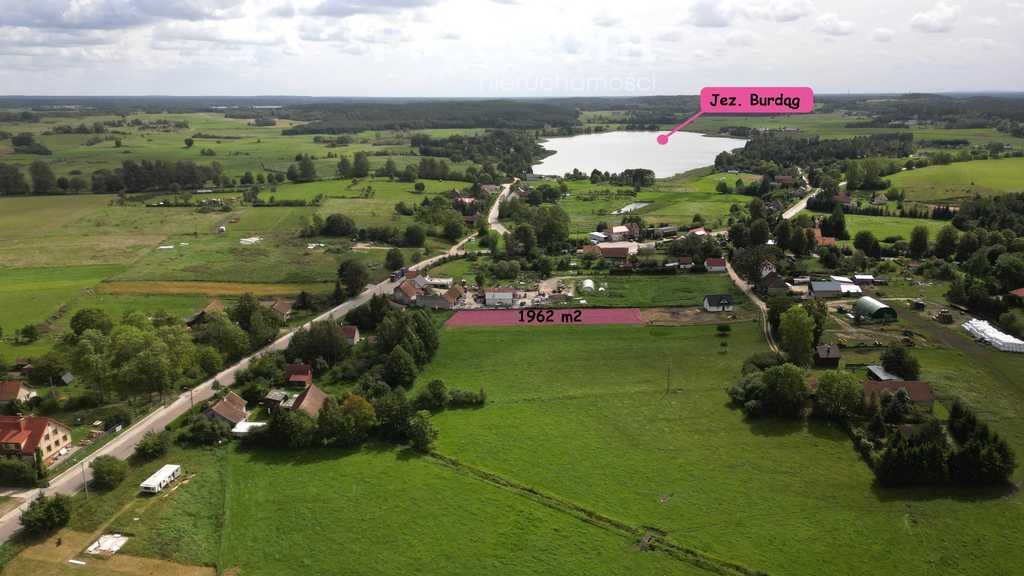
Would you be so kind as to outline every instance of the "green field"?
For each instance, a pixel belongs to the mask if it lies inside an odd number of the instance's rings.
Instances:
[[[558,203],[570,216],[572,223],[571,233],[584,234],[594,231],[598,223],[618,224],[623,216],[610,213],[634,202],[646,202],[651,204],[634,212],[651,224],[663,223],[683,226],[692,224],[694,215],[700,214],[711,228],[724,227],[731,205],[745,206],[751,200],[748,196],[718,193],[715,189],[720,179],[724,179],[732,186],[739,177],[748,182],[758,177],[747,174],[710,174],[707,168],[671,178],[658,180],[652,188],[644,188],[634,195],[632,188],[615,186],[603,183],[591,184],[588,180],[568,182],[570,195]]]
[[[577,296],[586,299],[588,306],[609,307],[702,306],[704,296],[710,294],[732,294],[738,305],[747,301],[725,273],[682,273],[669,276],[588,276],[584,274],[579,277],[580,282],[584,278],[594,279],[597,290],[587,294],[576,291]]]
[[[1017,192],[1024,191],[1024,158],[1005,158],[996,160],[982,160],[927,167],[910,171],[904,171],[888,177],[893,187],[904,191],[906,201],[930,203],[957,203],[978,196],[990,196],[1008,192]]]
[[[945,221],[929,219],[907,218],[892,216],[878,216],[856,215],[847,214],[845,217],[846,227],[852,241],[859,231],[864,230],[872,232],[879,241],[895,236],[900,236],[905,241],[909,242],[913,228],[924,225],[929,231],[929,241],[934,242],[936,235],[940,229],[949,224]],[[801,214],[814,214],[813,212],[806,211]]]

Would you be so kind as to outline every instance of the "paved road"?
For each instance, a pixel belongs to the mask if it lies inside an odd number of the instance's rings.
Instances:
[[[390,294],[398,283],[386,280],[369,287],[360,294],[282,336],[266,347],[245,358],[189,391],[185,392],[163,407],[152,412],[128,428],[110,442],[63,473],[51,479],[47,489],[32,489],[16,494],[24,499],[22,505],[8,512],[0,518],[0,541],[7,541],[20,527],[20,514],[38,493],[52,494],[56,493],[71,494],[78,492],[91,477],[90,463],[98,456],[109,455],[125,460],[132,455],[136,445],[147,432],[162,430],[173,420],[187,411],[192,405],[206,400],[213,396],[212,383],[216,381],[225,386],[232,385],[238,372],[246,368],[251,361],[270,351],[278,351],[286,349],[296,331],[306,328],[313,322],[341,318],[350,311],[369,300],[374,294]],[[462,254],[462,248],[473,236],[469,236],[450,248],[448,252],[428,259],[411,266],[411,270],[421,270],[429,267],[445,257]]]
[[[512,184],[504,184],[501,191],[492,206],[488,214],[488,223],[491,229],[503,235],[509,232],[507,228],[499,222],[498,218],[499,214],[500,204],[505,201],[510,191]]]

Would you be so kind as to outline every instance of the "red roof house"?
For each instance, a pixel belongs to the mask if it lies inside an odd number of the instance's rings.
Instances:
[[[22,381],[13,380],[0,382],[0,403],[5,403],[17,400],[20,401],[27,401],[36,395],[34,390]]]
[[[69,427],[52,418],[32,416],[0,416],[0,457],[14,457],[33,462],[35,458],[37,449],[41,452],[44,463],[49,463],[58,455],[60,450],[69,444],[71,431]]]
[[[309,384],[303,392],[295,398],[294,402],[291,406],[292,410],[300,410],[312,417],[316,418],[324,403],[327,398],[326,394],[313,384]]]
[[[233,392],[228,392],[228,394],[216,403],[205,412],[206,416],[212,419],[219,419],[233,426],[246,419],[248,415],[245,400]]]
[[[356,345],[360,340],[360,333],[358,327],[354,325],[343,325],[341,328],[342,333],[346,340],[350,345]]]
[[[310,365],[302,363],[295,363],[293,364],[288,364],[285,369],[288,384],[291,384],[309,386],[312,382],[313,378],[311,367]]]

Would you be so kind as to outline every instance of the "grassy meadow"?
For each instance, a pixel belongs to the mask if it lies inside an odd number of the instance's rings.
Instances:
[[[670,276],[633,276],[581,275],[579,279],[588,278],[593,279],[596,287],[606,289],[584,294],[577,291],[577,295],[586,299],[588,306],[607,307],[702,306],[704,296],[710,294],[731,294],[737,304],[747,301],[725,273],[681,273]]]
[[[708,225],[715,228],[725,225],[732,204],[744,206],[751,200],[748,196],[718,193],[715,189],[720,179],[724,178],[732,186],[737,179],[741,178],[748,182],[759,177],[747,174],[709,174],[709,170],[698,170],[687,174],[660,180],[651,188],[645,188],[634,194],[632,188],[612,185],[604,183],[592,184],[588,181],[577,181],[567,182],[570,196],[561,200],[559,204],[571,217],[571,234],[582,235],[594,231],[599,222],[617,224],[623,216],[611,213],[633,202],[645,202],[650,204],[632,212],[643,217],[648,223],[665,223],[675,225],[690,225],[697,214],[703,216]]]
[[[893,187],[904,191],[907,201],[930,203],[957,203],[978,196],[990,196],[1010,192],[1024,191],[1024,158],[1005,158],[996,160],[981,160],[932,166],[898,173],[888,177]]]

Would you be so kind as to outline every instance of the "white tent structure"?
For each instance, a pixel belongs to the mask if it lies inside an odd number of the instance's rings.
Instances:
[[[976,319],[972,319],[962,324],[963,328],[976,338],[984,340],[997,349],[1003,351],[1024,353],[1024,341],[1004,333],[994,327],[986,321]]]
[[[595,285],[592,279],[585,279],[582,283],[582,292],[593,292],[595,288]]]

